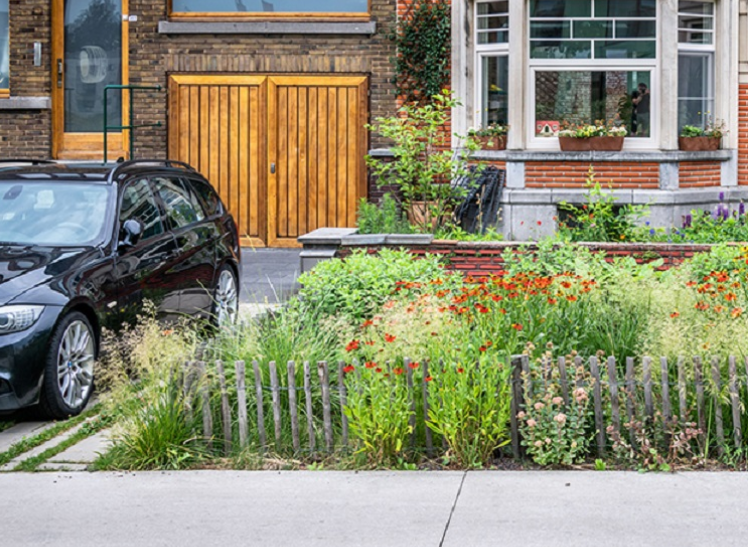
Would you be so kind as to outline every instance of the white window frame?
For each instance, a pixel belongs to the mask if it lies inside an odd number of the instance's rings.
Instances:
[[[701,2],[713,5],[713,11],[710,17],[712,20],[712,27],[711,31],[704,31],[712,33],[712,43],[710,44],[683,42],[678,41],[677,47],[678,59],[682,53],[688,55],[701,55],[707,57],[709,61],[709,73],[710,79],[709,84],[713,109],[709,114],[713,122],[717,117],[718,108],[717,101],[716,61],[717,15],[717,4],[712,0],[700,0]],[[678,94],[676,109],[679,115],[680,102],[681,98]],[[679,11],[677,16],[688,15],[695,15],[693,14]],[[681,30],[689,30],[678,27],[678,35]],[[682,128],[678,127],[679,132]]]
[[[658,149],[660,132],[659,115],[661,104],[661,95],[659,88],[659,79],[661,52],[661,37],[659,31],[655,37],[655,59],[562,59],[530,58],[531,45],[530,32],[531,19],[528,8],[526,22],[526,57],[528,65],[527,78],[525,82],[528,100],[525,109],[526,130],[525,135],[528,150],[559,150],[558,137],[537,137],[535,133],[536,81],[536,73],[546,71],[607,71],[614,70],[639,72],[650,71],[650,89],[658,91],[650,98],[650,117],[652,121],[650,128],[650,136],[646,138],[625,138],[624,143],[624,150],[647,150]],[[635,20],[651,20],[651,18],[623,18],[594,18],[594,17],[589,20],[612,20],[616,19]],[[655,22],[660,15],[660,2],[656,3]],[[553,18],[553,20],[576,20],[588,18]]]
[[[477,29],[479,16],[478,11],[479,4],[488,2],[475,1],[473,7],[472,16],[475,23],[476,33],[476,37],[474,49],[474,70],[473,103],[475,107],[472,118],[472,127],[479,128],[482,124],[482,112],[483,106],[482,102],[483,76],[482,67],[483,59],[487,57],[494,57],[509,56],[509,42],[479,44],[477,38],[478,33]],[[511,20],[510,22],[509,32],[511,33]],[[511,110],[507,115],[511,118]],[[508,11],[506,16],[510,17]],[[510,126],[512,121],[508,120]]]
[[[9,58],[0,58],[0,65],[4,63],[7,60],[8,64],[7,69],[8,78],[7,85],[0,84],[0,98],[7,98],[10,94],[10,27],[10,2],[8,2],[8,25],[7,29],[0,29],[0,33],[7,31],[7,43],[8,49],[6,53]]]

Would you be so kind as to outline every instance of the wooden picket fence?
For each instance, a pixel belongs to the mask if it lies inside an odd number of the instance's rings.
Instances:
[[[712,414],[717,453],[724,456],[726,444],[722,392],[724,386],[718,357],[711,359],[710,366],[704,364],[699,356],[690,359],[692,378],[687,374],[686,359],[679,359],[675,365],[676,377],[671,379],[671,366],[666,358],[660,358],[658,386],[653,379],[655,362],[649,357],[642,358],[640,370],[636,370],[634,358],[625,358],[625,373],[620,376],[615,356],[601,361],[595,357],[584,360],[578,356],[568,363],[565,357],[543,360],[541,372],[532,374],[529,358],[523,355],[512,358],[510,429],[512,454],[516,459],[523,456],[521,429],[517,415],[525,409],[524,394],[533,388],[533,382],[557,381],[564,401],[567,406],[575,388],[583,387],[590,392],[594,417],[596,453],[602,458],[609,447],[607,427],[612,427],[611,433],[627,433],[632,440],[635,434],[630,424],[637,420],[649,420],[652,424],[656,413],[661,413],[663,432],[674,417],[672,405],[677,402],[677,417],[681,425],[693,421],[701,431],[699,444],[704,445],[708,411]],[[271,408],[275,449],[283,448],[281,390],[287,390],[293,452],[327,452],[349,448],[349,424],[343,409],[347,403],[344,363],[303,363],[303,385],[296,386],[297,363],[287,362],[287,386],[281,386],[276,362],[268,363],[269,386],[263,385],[261,365],[254,360],[248,370],[243,360],[234,362],[237,409],[235,420],[231,410],[225,363],[216,360],[215,367],[220,398],[221,435],[226,453],[232,451],[233,423],[237,424],[239,448],[249,446],[250,428],[248,400],[254,398],[256,411],[255,434],[262,453],[270,448],[267,437],[265,408]],[[405,365],[412,412],[410,446],[416,448],[416,425],[423,432],[424,448],[428,455],[434,454],[434,442],[430,428],[425,424],[429,414],[428,362],[419,363],[421,373],[418,384],[406,358]],[[746,411],[740,397],[741,385],[748,392],[748,358],[744,361],[745,375],[741,380],[736,357],[728,358],[728,406],[731,410],[732,438],[735,447],[743,447],[741,420]],[[206,362],[190,362],[183,389],[200,398],[203,409],[210,409],[211,383],[198,381],[206,376]],[[203,433],[207,439],[215,440],[212,411],[202,411]],[[321,407],[323,447],[318,447],[314,408]],[[421,403],[423,423],[416,424],[416,402]],[[306,427],[307,446],[301,446],[302,427]],[[300,423],[299,408],[305,409],[306,423]],[[689,398],[695,403],[695,419],[689,420],[694,411],[689,405]],[[643,405],[636,404],[642,398]]]

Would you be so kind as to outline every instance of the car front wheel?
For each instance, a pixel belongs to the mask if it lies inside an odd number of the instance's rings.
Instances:
[[[236,320],[238,313],[238,285],[236,277],[232,268],[225,264],[220,270],[214,292],[214,306],[213,315],[215,323],[219,327],[229,324],[233,324]]]
[[[96,336],[90,322],[86,316],[79,312],[73,312],[64,316],[55,328],[51,337],[45,367],[45,374],[40,401],[40,406],[43,413],[51,418],[60,419],[79,414],[85,407],[89,400],[93,391],[93,380],[94,364],[97,354]]]

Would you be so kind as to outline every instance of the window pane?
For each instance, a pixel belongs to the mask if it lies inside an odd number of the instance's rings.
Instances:
[[[491,30],[500,29],[508,29],[508,17],[504,16],[492,16],[488,17],[478,17],[478,30],[493,29]]]
[[[188,191],[184,188],[178,179],[158,178],[154,178],[155,187],[160,196],[166,210],[166,215],[170,220],[173,228],[181,228],[202,220],[203,216],[203,212],[200,208],[196,209],[192,202],[193,198]]]
[[[682,14],[679,18],[679,28],[682,29],[699,29],[697,30],[705,29],[709,30],[713,29],[713,18],[709,17],[696,17],[688,15],[684,16]]]
[[[482,84],[481,95],[481,123],[483,127],[496,123],[507,124],[508,100],[507,92],[508,82],[508,56],[499,56],[497,57],[483,57],[481,65],[481,80]]]
[[[615,38],[656,38],[656,25],[655,21],[649,21],[633,20],[631,21],[616,21],[615,30]]]
[[[368,13],[368,0],[328,0],[312,2],[305,0],[173,0],[172,11],[180,13],[199,12],[209,13],[246,12],[259,12],[326,13]]]
[[[678,96],[679,106],[678,113],[679,130],[685,124],[703,127],[714,109],[713,91],[714,87],[713,64],[713,53],[680,53],[678,67]]]
[[[713,44],[713,33],[709,32],[703,32],[679,31],[679,43],[706,44]]]
[[[531,58],[558,59],[587,59],[591,58],[592,44],[590,41],[573,41],[531,41]]]
[[[640,58],[655,58],[656,52],[656,41],[595,41],[595,58],[627,58],[631,59]]]
[[[9,89],[9,0],[0,0],[0,89]]]
[[[501,43],[508,43],[508,31],[490,31],[486,32],[485,31],[481,32],[478,32],[478,44]]]
[[[570,21],[534,21],[530,23],[530,34],[531,38],[548,38],[552,39],[557,38],[570,38]]]
[[[574,38],[613,38],[613,23],[610,21],[574,21]]]
[[[687,0],[680,0],[678,7],[678,11],[682,13],[688,13],[708,15],[712,15],[714,12],[714,5],[710,2]]]
[[[626,125],[631,137],[650,137],[650,98],[649,93],[650,71],[538,71],[535,78],[535,94],[536,104],[535,113],[536,135],[540,137],[543,126],[556,127],[562,122],[566,121],[574,123],[591,123],[597,120],[613,121]],[[640,85],[646,93],[639,93]]]
[[[123,226],[125,221],[129,219],[136,219],[141,221],[144,226],[144,231],[141,237],[142,240],[146,240],[156,235],[163,233],[163,229],[159,211],[146,179],[141,179],[127,186],[123,192],[120,210],[120,227]]]
[[[478,15],[495,14],[508,14],[508,1],[504,0],[502,1],[482,2],[478,4]]]
[[[591,17],[591,4],[589,0],[531,0],[530,7],[530,17]]]
[[[656,0],[595,0],[595,17],[655,17],[656,13]]]

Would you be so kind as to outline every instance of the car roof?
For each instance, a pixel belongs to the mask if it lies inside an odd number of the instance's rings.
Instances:
[[[0,165],[0,180],[59,180],[111,184],[136,176],[151,175],[155,173],[182,176],[186,173],[200,176],[193,168],[186,164],[167,160],[136,160],[105,164],[92,162],[60,163],[48,160],[1,160]]]

